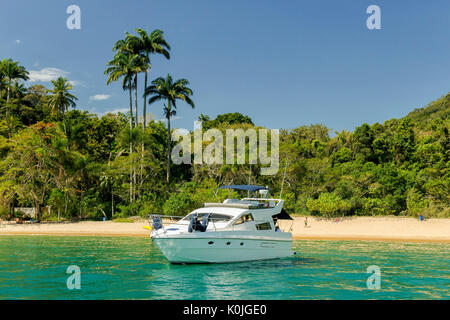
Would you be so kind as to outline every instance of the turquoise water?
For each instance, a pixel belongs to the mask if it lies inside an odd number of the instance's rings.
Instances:
[[[170,265],[153,243],[146,238],[27,236],[0,236],[0,299],[450,299],[450,243],[415,243],[356,241],[294,241],[294,248],[297,252],[297,257],[258,262],[209,265]],[[70,276],[66,271],[69,265],[78,265],[81,271],[81,290],[67,290],[66,280]],[[381,271],[380,290],[368,290],[366,282],[369,275],[366,270],[369,265],[378,265]]]

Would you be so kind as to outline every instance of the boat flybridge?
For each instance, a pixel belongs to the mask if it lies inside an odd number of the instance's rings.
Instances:
[[[296,253],[291,250],[292,244],[292,233],[280,231],[275,222],[279,219],[293,220],[283,209],[284,200],[268,198],[268,187],[249,185],[231,185],[219,187],[218,189],[246,190],[248,192],[259,192],[260,198],[227,199],[221,203],[205,203],[203,207],[193,211],[177,222],[164,226],[163,220],[167,220],[167,217],[156,215],[148,216],[153,225],[150,236],[167,259],[172,263],[221,263],[260,260],[288,257]]]

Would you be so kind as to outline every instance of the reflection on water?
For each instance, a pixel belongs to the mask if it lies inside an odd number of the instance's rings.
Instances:
[[[446,299],[450,298],[450,272],[448,267],[450,250],[450,244],[440,243],[415,243],[356,241],[295,241],[293,250],[297,252],[296,256],[282,259],[228,264],[170,265],[151,240],[141,238],[21,236],[1,236],[0,241],[0,299],[7,299]],[[68,290],[66,286],[67,277],[66,270],[69,265],[78,265],[81,269],[81,290]],[[368,290],[366,282],[369,275],[366,271],[369,265],[378,265],[381,270],[381,290]]]

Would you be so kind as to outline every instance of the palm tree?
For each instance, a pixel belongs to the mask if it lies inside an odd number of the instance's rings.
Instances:
[[[169,50],[171,49],[169,44],[165,41],[164,34],[163,30],[156,29],[149,35],[145,30],[138,28],[134,30],[138,33],[139,37],[129,37],[129,42],[130,46],[134,52],[139,54],[143,56],[146,67],[144,71],[145,72],[144,87],[147,88],[149,73],[151,67],[150,54],[162,54],[166,59],[170,59],[170,55]],[[143,115],[143,129],[145,132],[146,124],[146,99],[144,96]]]
[[[112,174],[108,171],[102,171],[100,177],[100,187],[104,189],[109,191],[111,195],[111,218],[115,217],[114,216],[114,187],[115,187],[117,183],[117,179],[115,174]]]
[[[134,69],[134,80],[135,100],[135,109],[136,121],[136,125],[137,127],[139,123],[138,116],[138,74],[143,71],[147,69],[147,64],[146,66],[145,59],[141,56],[137,55],[136,62]]]
[[[122,77],[122,86],[123,90],[129,90],[130,116],[130,131],[133,127],[132,90],[133,89],[132,80],[134,72],[133,71],[134,60],[135,58],[132,54],[126,53],[117,53],[111,61],[106,64],[109,66],[105,71],[104,74],[109,76],[107,80],[107,85],[114,81],[118,81]]]
[[[199,121],[203,122],[210,121],[210,117],[208,115],[204,115],[202,112],[198,118]]]
[[[193,108],[195,107],[194,103],[190,98],[193,94],[192,90],[186,86],[190,83],[185,79],[180,79],[174,82],[171,76],[168,74],[166,78],[159,77],[153,81],[151,86],[147,87],[144,96],[150,96],[149,101],[149,105],[160,100],[167,100],[167,106],[165,103],[163,111],[168,123],[168,137],[167,144],[168,142],[167,167],[167,175],[166,177],[167,189],[169,188],[170,176],[171,131],[170,126],[170,118],[176,114],[176,107],[177,109],[176,101],[181,100],[187,103]]]
[[[162,54],[168,59],[170,59],[170,55],[168,51],[171,48],[165,40],[163,31],[156,29],[150,35],[143,29],[138,28],[134,30],[138,33],[138,36],[127,33],[125,40],[119,40],[115,45],[116,50],[131,52],[132,54],[136,54],[142,57],[142,62],[140,72],[145,72],[145,77],[144,88],[147,88],[148,78],[148,74],[151,67],[150,58],[150,54]],[[143,112],[143,122],[142,130],[145,134],[146,125],[147,103],[145,95],[144,97]],[[141,186],[142,184],[144,155],[145,147],[143,142],[141,148],[141,154],[142,154],[140,166],[140,172]],[[136,118],[138,118],[138,112],[137,89],[135,90]],[[138,73],[136,73],[134,78],[135,88],[137,88]]]
[[[56,80],[51,80],[54,87],[53,90],[47,90],[48,93],[50,93],[49,98],[49,105],[53,113],[54,112],[60,112],[63,116],[64,132],[67,136],[66,119],[66,113],[70,105],[73,109],[76,105],[77,97],[73,95],[70,91],[73,87],[67,79],[67,78],[60,77]]]
[[[137,88],[137,73],[142,70],[142,57],[136,54],[133,54],[127,50],[125,50],[126,42],[123,40],[119,40],[114,47],[114,49],[119,51],[107,65],[109,66],[104,73],[109,75],[107,82],[107,85],[113,81],[117,81],[122,77],[122,88],[125,90],[129,90],[130,116],[130,133],[133,129],[133,113],[132,94],[132,90]],[[130,167],[130,202],[133,202],[133,168]],[[130,142],[130,154],[133,154],[133,146]],[[137,124],[137,102],[136,104],[136,126]]]
[[[25,67],[19,65],[19,62],[15,61],[11,59],[5,59],[0,62],[0,74],[1,74],[0,78],[3,78],[3,81],[5,84],[7,92],[6,111],[6,117],[9,118],[9,105],[11,92],[12,88],[16,85],[19,80],[29,80],[28,74],[29,75],[28,71],[26,71]]]

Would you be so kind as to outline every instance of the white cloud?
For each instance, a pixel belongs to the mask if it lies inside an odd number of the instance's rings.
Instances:
[[[111,96],[112,95],[104,94],[97,94],[93,96],[90,96],[89,100],[97,101],[101,101],[109,99]]]
[[[78,86],[86,87],[85,83],[83,81],[73,80],[69,80],[69,82],[73,87]]]
[[[123,108],[119,109],[109,110],[102,113],[97,113],[100,115],[105,115],[109,113],[111,113],[115,114],[120,112],[123,113],[127,113],[129,110],[129,108]]]
[[[15,41],[16,44],[21,44],[22,41],[18,39],[16,40]]]
[[[171,119],[171,121],[178,120],[178,119],[182,119],[182,117],[180,116],[173,116],[169,119]],[[155,121],[166,122],[167,122],[167,118],[163,118],[159,119],[155,119]]]
[[[51,80],[55,80],[60,77],[66,77],[70,73],[69,72],[56,68],[48,67],[50,68],[44,68],[40,70],[30,70],[29,73],[29,81],[32,82],[40,81],[45,82],[50,82]]]

